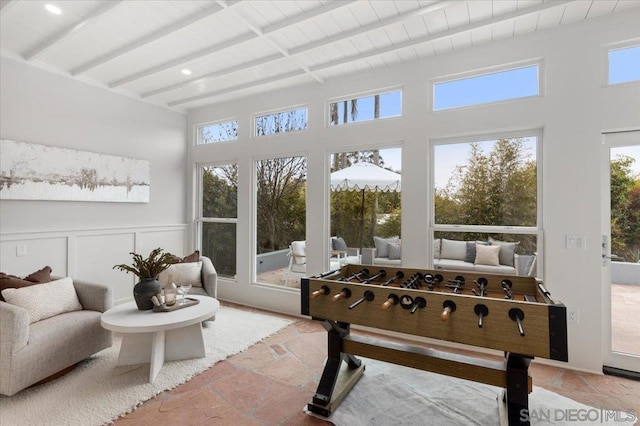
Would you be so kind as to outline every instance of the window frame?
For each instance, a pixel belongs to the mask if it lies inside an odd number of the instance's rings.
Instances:
[[[448,75],[429,79],[429,112],[436,113],[482,107],[499,104],[522,101],[529,99],[541,98],[545,96],[545,62],[544,58],[534,58],[525,60],[478,69]],[[435,85],[443,83],[480,77],[507,71],[526,68],[538,66],[537,86],[538,84],[538,94],[529,96],[519,97],[460,106],[437,109],[435,107]]]
[[[210,146],[222,143],[226,143],[235,142],[239,140],[239,135],[234,139],[223,141],[219,141],[208,143],[201,143],[201,136],[200,129],[206,127],[218,124],[234,122],[237,122],[238,128],[238,133],[240,126],[240,121],[236,116],[231,118],[227,118],[218,120],[204,122],[195,124],[195,131],[194,146],[198,147],[201,146]]]
[[[232,224],[236,224],[236,246],[237,242],[238,209],[236,208],[236,218],[224,218],[204,217],[203,206],[203,196],[204,192],[203,187],[203,183],[204,169],[207,167],[218,167],[228,165],[237,165],[237,162],[207,162],[205,163],[196,163],[197,189],[197,204],[194,230],[195,234],[195,245],[202,254],[203,248],[202,232],[204,223],[211,223]],[[219,278],[235,282],[237,281],[237,269],[234,277],[218,275]]]
[[[435,232],[459,232],[513,234],[519,234],[536,235],[537,241],[536,251],[537,257],[536,276],[542,276],[544,251],[543,196],[543,128],[533,128],[524,130],[504,131],[455,137],[435,138],[430,140],[430,166],[428,191],[427,195],[430,206],[430,216],[428,234],[430,251],[432,250]],[[537,207],[536,226],[514,226],[443,224],[435,224],[435,146],[477,142],[505,138],[517,138],[519,137],[536,137],[536,203]],[[430,253],[429,265],[433,265],[433,253]]]
[[[250,115],[251,131],[251,139],[259,139],[266,138],[300,132],[305,131],[309,129],[310,119],[309,121],[310,116],[309,105],[307,104],[299,104],[291,106],[268,110],[253,113]],[[257,117],[298,110],[306,109],[306,126],[304,129],[296,130],[285,132],[275,133],[267,135],[257,135],[256,128],[256,121]]]
[[[355,125],[399,118],[404,116],[404,86],[400,85],[360,92],[338,96],[331,98],[325,99],[324,106],[324,122],[326,128],[342,128],[340,127]],[[369,120],[357,121],[340,124],[332,126],[330,123],[330,107],[332,103],[342,102],[360,98],[371,97],[377,95],[381,95],[394,92],[400,92],[400,114],[386,117],[377,118],[373,118]]]

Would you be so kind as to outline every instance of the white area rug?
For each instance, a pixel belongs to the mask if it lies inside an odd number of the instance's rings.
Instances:
[[[497,426],[501,425],[501,415],[504,415],[502,424],[506,425],[506,409],[501,413],[502,392],[501,388],[431,373],[365,358],[361,358],[366,367],[364,375],[328,419],[337,426],[410,425],[462,425]],[[582,424],[631,425],[631,421],[625,421],[626,413],[619,412],[618,422],[614,421],[598,408],[590,407],[541,388],[534,386],[534,390],[529,396],[530,419],[532,425],[573,425]]]
[[[270,316],[242,311],[228,307],[221,307],[214,322],[208,323],[203,327],[207,357],[199,359],[165,362],[154,384],[148,383],[149,369],[148,364],[129,366],[116,366],[121,338],[114,338],[114,345],[78,365],[72,372],[52,382],[25,390],[12,397],[0,396],[0,426],[71,425],[87,426],[108,423],[164,390],[170,389],[189,380],[215,363],[244,350],[288,325],[291,321]]]

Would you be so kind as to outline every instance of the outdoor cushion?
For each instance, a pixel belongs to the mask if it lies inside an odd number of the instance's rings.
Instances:
[[[467,248],[465,260],[466,262],[475,263],[476,255],[476,244],[486,245],[490,245],[490,243],[488,242],[476,241],[467,241],[466,244],[466,250]]]
[[[500,258],[500,264],[514,267],[514,257],[515,251],[520,242],[508,242],[496,240],[490,237],[489,238],[489,242],[493,245],[499,245],[501,246],[499,258]]]
[[[331,241],[332,246],[332,250],[346,252],[348,251],[348,247],[345,241],[342,237],[333,237]]]
[[[389,255],[388,257],[390,260],[401,259],[401,244],[399,243],[389,243],[388,246]]]
[[[306,241],[295,241],[291,243],[291,249],[294,256],[293,259],[295,264],[300,265],[306,264]]]
[[[433,257],[436,259],[440,259],[441,257],[441,239],[439,238],[437,239],[435,239],[433,245]]]
[[[396,236],[388,238],[383,238],[375,236],[373,237],[376,250],[376,257],[381,257],[385,258],[389,257],[389,253],[388,244],[391,243],[399,243],[399,236]]]
[[[459,260],[464,261],[466,257],[467,248],[466,241],[451,240],[443,238],[441,248],[440,258],[443,259]]]
[[[478,244],[476,248],[476,253],[475,264],[483,265],[500,266],[499,256],[500,250],[501,249],[499,245],[486,246]]]

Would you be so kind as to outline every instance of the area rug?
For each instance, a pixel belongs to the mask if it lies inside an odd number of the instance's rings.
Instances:
[[[502,389],[496,387],[369,359],[361,357],[366,368],[363,376],[328,419],[337,426],[410,425],[462,425],[495,426],[506,425],[506,408],[502,402]],[[530,420],[532,425],[540,426],[588,424],[627,425],[633,424],[625,412],[611,412],[587,406],[536,386],[529,396]]]
[[[291,321],[267,315],[243,311],[227,307],[221,307],[214,322],[205,323],[203,328],[207,357],[199,359],[165,362],[153,384],[149,383],[149,364],[129,366],[116,366],[121,340],[118,336],[114,338],[114,345],[80,364],[69,374],[45,384],[27,389],[12,397],[0,397],[0,425],[20,426],[25,425],[77,425],[85,426],[105,424],[134,409],[143,402],[163,391],[184,383],[216,363],[244,350],[288,325]]]

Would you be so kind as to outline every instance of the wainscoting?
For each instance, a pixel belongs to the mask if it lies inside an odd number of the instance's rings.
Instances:
[[[48,265],[56,276],[69,276],[73,278],[106,284],[113,288],[115,304],[132,300],[132,288],[136,281],[136,276],[112,269],[115,264],[130,263],[131,257],[130,252],[136,252],[145,256],[152,250],[158,247],[182,257],[192,251],[186,248],[187,234],[187,224],[172,225],[141,227],[111,228],[19,233],[5,233],[0,235],[0,271],[19,276],[26,275]]]

